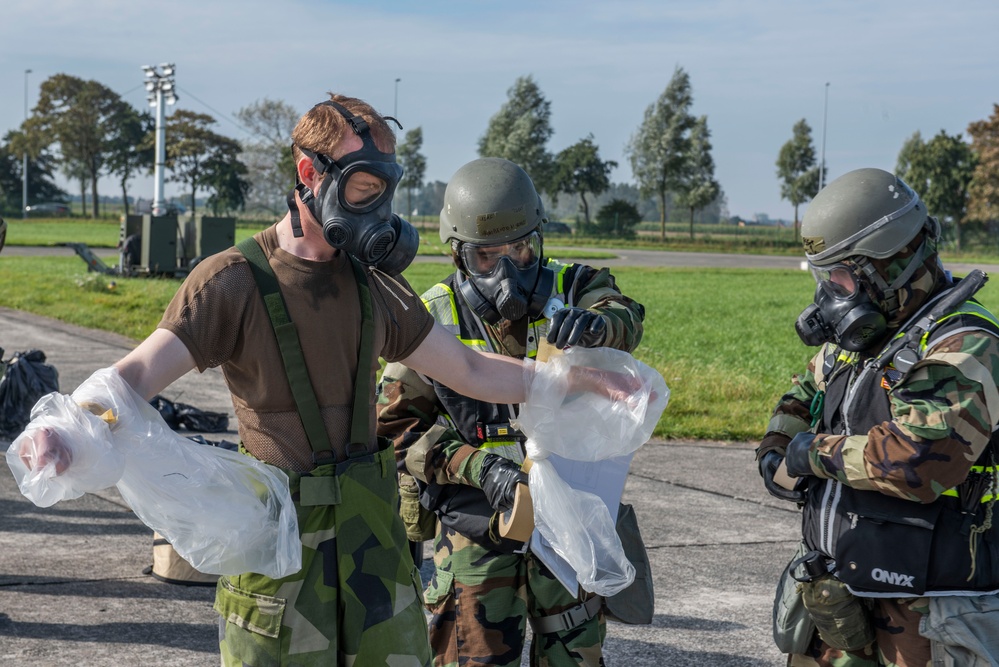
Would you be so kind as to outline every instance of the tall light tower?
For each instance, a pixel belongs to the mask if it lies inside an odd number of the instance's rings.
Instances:
[[[820,164],[820,170],[819,189],[821,190],[824,186],[825,149],[826,141],[826,124],[828,101],[828,92],[830,83],[826,81],[825,85],[824,108],[823,118],[822,137]]]
[[[395,78],[395,91],[394,106],[393,117],[397,117],[398,113],[397,111],[398,107],[398,85],[402,78]]]
[[[26,147],[23,154],[22,175],[22,215],[23,219],[27,219],[28,191],[28,156]],[[25,83],[24,104],[24,116],[26,122],[28,118],[28,75],[33,71],[27,68],[24,72]]]
[[[151,106],[156,107],[155,144],[154,184],[154,194],[152,208],[152,214],[156,216],[165,214],[165,204],[163,192],[164,186],[165,150],[164,102],[171,105],[177,102],[174,79],[175,67],[174,63],[164,63],[158,66],[142,66],[147,78],[145,86],[148,93],[147,98]]]

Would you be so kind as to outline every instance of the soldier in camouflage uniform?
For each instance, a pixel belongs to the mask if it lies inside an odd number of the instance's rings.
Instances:
[[[803,555],[792,567],[806,609],[818,628],[807,647],[788,658],[788,665],[925,667],[933,665],[994,665],[995,648],[958,646],[964,642],[931,631],[936,624],[958,622],[971,637],[995,621],[999,583],[999,517],[992,517],[997,494],[995,425],[999,422],[999,322],[973,299],[973,277],[956,282],[943,268],[936,253],[940,229],[916,195],[901,179],[879,169],[860,169],[844,175],[818,192],[801,224],[806,256],[818,283],[814,302],[799,318],[795,326],[804,343],[822,347],[778,403],[756,456],[769,493],[803,506]],[[948,605],[962,605],[966,613],[940,612]],[[797,483],[780,482],[783,468]]]
[[[281,220],[235,247],[206,259],[194,268],[175,296],[156,330],[115,366],[123,379],[139,394],[149,399],[192,368],[222,367],[239,423],[241,445],[244,452],[287,471],[297,510],[302,546],[302,570],[278,581],[252,572],[219,579],[215,607],[220,615],[220,654],[225,665],[294,665],[376,667],[429,666],[431,655],[418,573],[409,554],[401,519],[393,447],[375,434],[375,379],[380,357],[401,362],[477,399],[519,404],[525,400],[526,363],[505,356],[476,353],[435,322],[403,278],[396,275],[414,256],[416,232],[391,212],[391,199],[402,172],[394,157],[394,135],[384,119],[362,100],[336,95],[305,113],[292,135],[299,186],[289,196],[289,213]],[[69,461],[66,442],[55,431],[38,436],[34,452],[19,453],[29,466]],[[580,374],[576,389],[600,391],[612,399],[626,398],[635,387],[609,373]]]
[[[430,634],[436,666],[519,665],[529,621],[534,631],[531,665],[601,665],[605,625],[598,597],[568,591],[522,543],[499,537],[495,525],[496,513],[511,508],[516,484],[527,479],[519,468],[524,459],[523,438],[510,423],[516,418],[515,406],[473,400],[446,384],[430,380],[402,364],[389,364],[384,371],[379,400],[379,434],[393,437],[399,459],[404,497],[420,495],[423,505],[440,518],[434,543],[435,573],[424,595],[431,614]],[[560,349],[569,345],[606,346],[631,351],[641,339],[644,307],[621,294],[608,271],[542,257],[543,206],[528,175],[517,165],[495,157],[472,161],[459,169],[448,184],[440,217],[441,241],[450,243],[457,271],[423,294],[423,299],[434,318],[467,346],[518,358],[535,358],[543,338]]]

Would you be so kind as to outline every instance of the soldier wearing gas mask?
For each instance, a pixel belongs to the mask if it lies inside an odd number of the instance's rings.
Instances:
[[[528,479],[519,467],[524,460],[524,438],[512,424],[517,415],[515,406],[475,400],[400,364],[389,364],[384,371],[379,400],[379,434],[393,438],[400,463],[402,511],[413,541],[434,538],[436,572],[424,595],[433,616],[429,628],[437,665],[466,664],[520,665],[527,621],[533,626],[532,664],[600,664],[605,627],[598,597],[571,595],[523,543],[498,536],[496,514],[511,508],[517,483]],[[516,358],[535,358],[543,339],[560,349],[569,346],[607,346],[630,351],[641,341],[644,307],[620,293],[609,270],[562,262],[543,256],[544,207],[529,176],[516,164],[499,158],[481,158],[460,167],[448,184],[440,217],[440,239],[450,245],[456,270],[421,296],[435,319],[467,346]]]
[[[992,508],[998,495],[996,425],[999,420],[999,321],[972,298],[986,278],[980,271],[956,281],[944,270],[937,253],[941,227],[904,181],[879,169],[861,169],[844,174],[819,192],[807,209],[801,227],[807,260],[817,283],[814,300],[794,325],[803,342],[820,350],[777,405],[756,455],[767,491],[803,507],[803,543],[781,579],[775,616],[775,639],[791,665],[928,665],[987,665],[999,659],[999,521]]]

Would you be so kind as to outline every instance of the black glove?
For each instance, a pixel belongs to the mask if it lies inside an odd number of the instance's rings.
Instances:
[[[778,450],[772,450],[765,453],[759,460],[759,467],[760,473],[763,478],[765,487],[770,494],[776,498],[793,502],[804,502],[805,498],[804,491],[797,488],[790,490],[781,486],[774,481],[774,475],[784,457]]]
[[[498,512],[503,512],[512,509],[517,485],[519,483],[528,484],[528,475],[523,472],[518,464],[506,458],[493,454],[485,454],[485,459],[481,468],[479,478],[480,487],[484,492],[491,507]]]
[[[797,433],[787,446],[785,455],[788,474],[793,477],[811,476],[813,473],[809,461],[809,453],[811,444],[814,438],[814,434],[807,432]]]
[[[578,345],[582,347],[599,347],[606,339],[607,331],[605,318],[599,314],[579,307],[569,307],[556,311],[551,319],[546,340],[560,350],[571,345]]]

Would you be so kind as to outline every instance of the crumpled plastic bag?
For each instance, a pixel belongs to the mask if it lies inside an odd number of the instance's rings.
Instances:
[[[23,494],[38,506],[47,506],[116,484],[124,500],[147,526],[165,537],[182,557],[202,573],[227,575],[255,572],[279,579],[301,569],[301,549],[296,513],[289,493],[287,477],[281,470],[241,454],[217,447],[205,447],[171,431],[154,407],[138,396],[112,367],[97,371],[69,397],[53,393],[42,398],[31,412],[32,422],[7,450],[7,461]],[[29,471],[18,455],[24,442],[27,456],[36,456],[36,441],[42,429],[53,429],[70,448],[71,464],[61,475],[56,475],[53,462]],[[81,406],[91,402],[110,409],[118,421],[110,425]]]
[[[14,353],[6,363],[0,363],[0,439],[11,439],[22,431],[30,419],[31,408],[42,395],[59,390],[58,373],[55,367],[47,363],[45,354],[41,350],[33,349],[28,351]]]
[[[516,424],[528,437],[525,447],[533,463],[528,475],[537,531],[575,571],[579,585],[585,590],[607,597],[624,590],[634,581],[635,570],[627,558],[616,531],[614,518],[604,501],[597,495],[570,487],[547,459],[551,453],[574,461],[595,462],[632,454],[649,439],[669,400],[669,390],[660,374],[627,353],[609,348],[572,348],[544,363],[535,364],[526,402],[521,407]],[[569,374],[576,365],[625,374],[637,380],[641,387],[626,401],[614,401],[594,393],[569,393]]]

